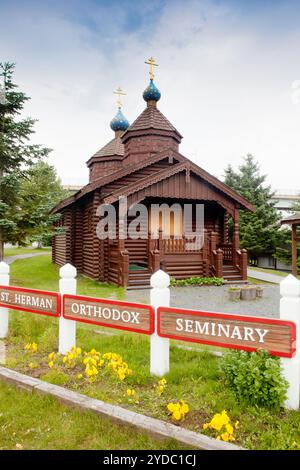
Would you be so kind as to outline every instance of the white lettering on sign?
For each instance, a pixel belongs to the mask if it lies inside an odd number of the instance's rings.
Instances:
[[[19,294],[15,293],[14,302],[14,303],[19,305],[23,305],[27,307],[35,307],[39,308],[52,310],[53,306],[53,302],[52,299],[40,297],[36,297],[31,294],[32,295]]]
[[[194,333],[209,336],[216,336],[220,337],[224,336],[228,338],[254,342],[264,343],[264,339],[269,330],[267,329],[254,328],[238,326],[227,324],[226,325],[213,322],[202,322],[198,320],[185,319],[181,318],[176,318],[176,331],[181,332]]]
[[[9,302],[9,292],[1,292],[0,297],[1,302]]]
[[[71,305],[71,310],[73,314],[78,314],[84,316],[96,318],[104,318],[105,320],[122,321],[125,323],[140,324],[139,318],[140,312],[125,310],[119,310],[115,308],[103,307],[99,306],[82,304],[74,302]]]

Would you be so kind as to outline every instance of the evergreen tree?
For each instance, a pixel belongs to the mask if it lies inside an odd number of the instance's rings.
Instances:
[[[0,63],[0,75],[4,83],[4,93],[1,93],[0,108],[0,260],[3,260],[4,242],[14,242],[18,241],[18,225],[22,217],[20,209],[20,188],[21,182],[30,166],[37,161],[48,155],[50,150],[39,145],[34,145],[29,142],[30,137],[34,132],[33,127],[36,121],[30,118],[18,119],[28,98],[23,92],[19,91],[17,86],[13,81],[13,76],[15,64],[6,62]]]
[[[59,218],[59,214],[53,215],[48,214],[52,208],[61,200],[68,196],[68,192],[62,186],[54,167],[43,161],[31,166],[26,173],[26,177],[22,179],[20,186],[20,204],[19,208],[21,217],[17,223],[16,235],[19,243],[26,241],[36,241],[40,244],[45,244],[49,245],[54,234],[53,223]]]
[[[279,223],[280,217],[271,199],[273,195],[271,188],[265,184],[266,176],[261,174],[259,165],[250,153],[244,158],[244,162],[236,172],[230,164],[225,171],[225,183],[253,204],[256,209],[254,213],[243,210],[240,211],[240,237],[241,247],[247,249],[249,254],[249,259],[255,259],[260,253],[269,252],[275,252],[281,236],[279,230]]]

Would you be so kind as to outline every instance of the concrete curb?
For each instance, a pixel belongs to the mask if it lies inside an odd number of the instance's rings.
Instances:
[[[187,430],[169,423],[134,412],[118,406],[109,404],[99,400],[91,398],[57,385],[51,384],[4,367],[0,367],[0,379],[23,389],[53,396],[63,403],[70,406],[78,407],[84,410],[91,411],[104,417],[109,418],[117,422],[135,427],[144,432],[150,433],[152,435],[169,439],[174,439],[183,444],[198,448],[204,450],[244,450],[243,448],[233,444],[217,440],[195,432]]]

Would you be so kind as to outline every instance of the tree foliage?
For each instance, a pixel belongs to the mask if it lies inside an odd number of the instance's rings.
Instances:
[[[55,168],[47,163],[42,161],[30,167],[21,182],[20,189],[20,209],[21,217],[18,223],[18,227],[17,234],[19,243],[25,240],[36,241],[40,243],[49,244],[51,238],[54,233],[53,227],[53,223],[58,219],[59,215],[50,215],[49,213],[54,206],[61,200],[67,197],[68,193],[62,186],[60,181],[57,176]]]
[[[281,236],[279,229],[279,224],[280,216],[275,208],[271,199],[273,194],[270,186],[266,185],[266,175],[261,174],[259,165],[252,155],[248,154],[243,160],[243,163],[236,172],[230,164],[225,170],[225,183],[253,204],[256,209],[254,213],[243,210],[240,211],[240,237],[241,247],[247,249],[251,259],[256,258],[260,253],[269,252],[274,252],[280,240]]]
[[[30,138],[34,132],[35,119],[27,118],[21,119],[20,115],[29,97],[19,90],[17,85],[13,81],[13,77],[15,64],[6,62],[0,62],[0,75],[4,83],[5,97],[2,96],[0,103],[0,261],[3,256],[3,248],[4,242],[14,242],[18,241],[18,229],[22,216],[20,196],[20,191],[22,180],[25,177],[29,167],[49,154],[50,150],[39,145],[31,144]]]

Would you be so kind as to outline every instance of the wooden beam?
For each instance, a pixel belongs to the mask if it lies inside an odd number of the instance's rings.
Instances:
[[[297,226],[293,224],[292,227],[292,274],[295,276],[297,276],[297,234]]]

